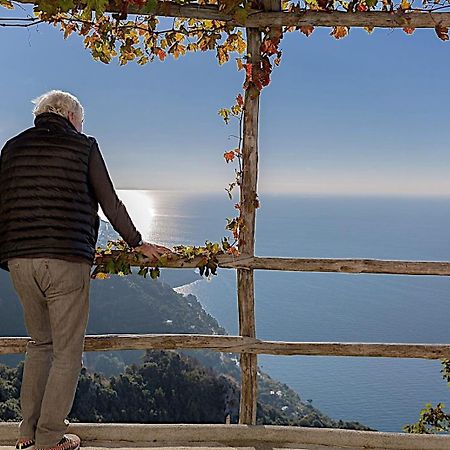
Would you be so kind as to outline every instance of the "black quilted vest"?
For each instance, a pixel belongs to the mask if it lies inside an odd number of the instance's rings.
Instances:
[[[35,118],[34,127],[26,130],[8,141],[1,152],[0,167],[0,267],[7,270],[7,260],[14,257],[28,256],[51,255],[56,258],[62,255],[68,255],[80,257],[92,263],[94,259],[99,226],[98,203],[89,187],[88,178],[88,163],[91,146],[95,143],[94,138],[78,133],[71,123],[63,117],[53,113],[42,113]]]

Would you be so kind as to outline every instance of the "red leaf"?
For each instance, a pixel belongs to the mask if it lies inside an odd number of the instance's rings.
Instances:
[[[244,102],[243,98],[241,94],[238,94],[237,98],[236,96],[236,101],[239,106],[243,106]]]
[[[435,28],[436,33],[439,38],[444,41],[449,40],[448,29],[447,27],[442,27],[444,26],[437,25]]]
[[[164,61],[164,60],[166,56],[166,52],[162,49],[158,47],[156,50],[156,53],[160,60],[163,61]]]
[[[226,152],[224,153],[224,157],[227,163],[234,160],[235,154],[233,150],[232,151]]]
[[[313,33],[314,29],[314,27],[312,26],[300,26],[300,32],[304,34],[308,37]]]
[[[408,27],[404,27],[403,30],[406,34],[411,35],[414,33],[415,29],[415,28]]]
[[[250,63],[246,63],[245,66],[247,81],[252,81],[252,64]]]
[[[267,39],[263,41],[260,47],[260,49],[262,53],[266,53],[268,55],[276,54],[278,50],[277,51],[277,47],[274,42],[269,39]]]

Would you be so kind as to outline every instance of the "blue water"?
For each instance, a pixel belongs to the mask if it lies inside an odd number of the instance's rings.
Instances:
[[[256,335],[260,339],[294,341],[403,342],[450,343],[450,279],[446,277],[337,274],[255,271]],[[423,260],[450,260],[450,212],[448,199],[404,198],[329,198],[264,195],[260,194],[261,207],[257,215],[255,253],[260,256],[333,257],[352,257]],[[263,370],[296,390],[303,400],[312,399],[314,405],[332,417],[358,421],[382,431],[401,431],[402,425],[417,421],[419,411],[427,403],[445,402],[450,406],[450,389],[441,377],[439,362],[415,359],[260,355],[257,363]],[[121,195],[139,228],[148,239],[165,245],[188,244],[203,244],[206,239],[217,241],[228,233],[224,230],[225,218],[234,216],[233,201],[228,200],[226,194],[210,195],[157,191],[120,191]],[[230,334],[238,334],[238,317],[235,270],[219,269],[218,276],[209,280],[203,279],[177,289],[178,292],[195,294],[204,306]],[[151,206],[143,214],[145,201]]]

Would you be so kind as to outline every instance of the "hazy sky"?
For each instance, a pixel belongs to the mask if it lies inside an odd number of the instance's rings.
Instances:
[[[447,113],[450,102],[450,87],[447,78],[450,68],[450,43],[440,41],[433,31],[417,30],[411,37],[398,30],[377,30],[371,35],[354,28],[348,37],[339,41],[329,36],[330,29],[316,29],[309,39],[297,32],[287,34],[282,43],[282,64],[274,70],[271,84],[262,93],[260,123],[259,192],[420,195],[450,195],[450,130]],[[133,63],[121,67],[116,60],[109,65],[94,61],[77,36],[64,40],[60,31],[46,24],[29,30],[0,28],[0,87],[2,104],[0,110],[0,144],[32,124],[31,99],[50,89],[68,90],[78,96],[85,108],[85,132],[97,138],[107,163],[116,188],[173,189],[219,192],[234,178],[233,166],[224,162],[223,153],[236,145],[237,121],[226,126],[217,114],[218,108],[231,106],[243,83],[243,72],[237,72],[234,60],[219,67],[213,52],[202,52],[141,67]],[[0,16],[7,16],[6,10],[0,10]]]

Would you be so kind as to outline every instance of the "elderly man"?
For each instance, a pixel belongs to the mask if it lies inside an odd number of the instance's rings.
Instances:
[[[132,222],[123,203],[118,199],[96,140],[82,133],[83,109],[76,97],[63,91],[51,91],[34,100],[34,126],[7,141],[0,154],[0,267],[10,272],[11,279],[23,307],[26,328],[32,340],[27,345],[20,398],[22,415],[16,449],[34,449],[77,450],[80,445],[80,437],[66,433],[69,423],[66,418],[71,410],[80,373],[89,305],[90,270],[94,260],[99,223],[98,210],[99,204],[114,228],[131,247],[151,258],[172,252],[168,248],[144,242]]]

